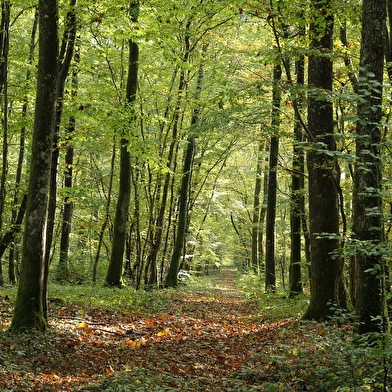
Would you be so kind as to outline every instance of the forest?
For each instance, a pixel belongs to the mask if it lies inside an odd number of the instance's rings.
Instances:
[[[9,391],[171,391],[220,390],[235,391],[388,391],[392,383],[390,317],[392,313],[390,236],[392,227],[391,166],[392,1],[388,0],[164,0],[1,0],[0,55],[0,302],[2,310],[0,324],[0,390]]]

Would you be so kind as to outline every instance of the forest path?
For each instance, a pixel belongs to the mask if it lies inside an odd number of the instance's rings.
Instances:
[[[284,348],[279,349],[277,342],[284,341],[290,345],[290,340],[298,337],[298,320],[292,319],[264,323],[255,302],[248,300],[235,284],[238,274],[234,268],[222,268],[220,273],[214,276],[207,287],[196,291],[190,286],[171,293],[159,312],[153,314],[139,313],[116,312],[99,309],[78,309],[63,306],[53,309],[52,327],[45,337],[26,337],[16,341],[9,339],[0,348],[16,352],[13,365],[0,367],[0,390],[15,391],[219,391],[283,391],[302,390],[299,379],[288,373],[286,378],[274,359]]]

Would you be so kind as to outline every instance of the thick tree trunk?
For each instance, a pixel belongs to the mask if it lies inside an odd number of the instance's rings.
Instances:
[[[123,262],[127,229],[128,215],[131,193],[131,159],[129,133],[129,129],[124,129],[121,139],[120,152],[120,176],[119,193],[117,202],[115,215],[111,255],[105,283],[105,285],[122,287]],[[127,110],[134,111],[134,104],[136,99],[138,75],[139,47],[136,42],[131,39],[129,41],[129,57],[127,87],[126,94]],[[138,21],[139,7],[139,2],[133,2],[130,5],[130,11],[131,19],[134,23]],[[135,124],[135,118],[133,118],[131,123]]]
[[[311,89],[308,94],[308,130],[312,137],[313,149],[308,153],[309,193],[309,204],[311,255],[311,297],[309,306],[303,318],[321,320],[332,314],[331,305],[336,302],[336,280],[341,269],[341,263],[338,255],[332,253],[339,249],[340,243],[338,238],[339,230],[338,207],[338,195],[335,158],[331,156],[335,150],[332,97],[332,63],[331,59],[333,39],[333,18],[330,0],[318,0],[313,3],[313,21],[310,27],[312,52],[317,51],[309,57],[308,81]]]
[[[383,65],[384,61],[383,31],[386,20],[386,0],[363,0],[362,27],[359,84],[360,100],[358,106],[358,116],[356,144],[356,153],[357,159],[355,168],[353,204],[354,216],[354,230],[355,238],[358,243],[356,257],[356,289],[355,306],[358,317],[358,333],[377,332],[382,332],[384,328],[383,321],[385,317],[383,283],[384,276],[383,255],[380,251],[380,244],[383,239],[382,208],[381,191],[382,164],[379,150],[381,137]]]
[[[277,175],[279,142],[280,111],[281,95],[281,88],[280,83],[282,72],[280,62],[274,66],[273,77],[272,118],[272,130],[273,136],[271,136],[269,160],[268,185],[266,217],[266,260],[265,264],[266,268],[265,275],[265,290],[267,291],[276,292],[275,257],[275,231],[276,209]]]
[[[55,113],[57,98],[59,41],[58,36],[58,5],[57,0],[39,0],[39,55],[37,89],[34,126],[27,205],[20,279],[13,317],[10,329],[14,332],[21,332],[34,329],[44,331],[48,325],[44,313],[45,299],[44,295],[45,243],[49,189],[52,146],[52,141],[55,125]]]

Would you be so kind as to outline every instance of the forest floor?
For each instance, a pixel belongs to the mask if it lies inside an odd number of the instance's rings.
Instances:
[[[2,317],[0,341],[0,391],[218,391],[329,391],[328,382],[323,386],[316,371],[318,367],[334,374],[333,364],[328,364],[328,350],[331,346],[330,329],[337,330],[336,325],[330,325],[304,322],[297,318],[266,320],[255,299],[247,299],[242,291],[234,283],[238,274],[234,268],[224,268],[212,280],[211,285],[200,291],[191,288],[172,291],[158,311],[153,313],[104,310],[98,306],[89,308],[66,304],[59,300],[53,300],[50,306],[51,311],[50,328],[46,334],[10,335],[7,331],[12,314],[12,301],[9,296],[0,294]],[[350,327],[346,327],[338,333],[346,334]]]

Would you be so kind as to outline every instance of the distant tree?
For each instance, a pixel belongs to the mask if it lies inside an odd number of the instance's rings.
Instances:
[[[383,286],[384,273],[383,258],[381,250],[383,234],[381,188],[382,170],[382,162],[380,154],[382,107],[382,91],[384,64],[384,28],[386,21],[386,0],[364,0],[362,12],[362,27],[360,60],[358,118],[356,130],[356,160],[354,179],[354,195],[353,199],[354,231],[355,239],[358,243],[356,257],[356,278],[355,307],[358,318],[358,333],[377,332],[383,332],[384,303]]]
[[[165,286],[170,287],[176,287],[178,283],[177,277],[181,259],[185,245],[186,239],[186,230],[188,223],[189,216],[188,212],[191,187],[191,182],[193,170],[194,157],[196,148],[197,129],[196,129],[200,120],[200,108],[196,107],[193,111],[187,144],[185,151],[184,158],[182,178],[179,197],[180,198],[179,205],[178,220],[176,236],[171,259],[165,283]],[[200,66],[198,76],[196,88],[195,101],[199,100],[201,95],[203,76],[203,67],[204,63],[202,62]],[[186,36],[187,49],[189,50],[189,36]],[[204,45],[203,52],[205,52],[207,47]]]
[[[41,331],[46,330],[47,322],[44,312],[46,305],[44,282],[45,262],[45,244],[52,147],[52,141],[55,125],[55,117],[57,96],[59,41],[58,36],[58,5],[57,0],[39,0],[38,8],[39,12],[39,51],[37,88],[34,125],[27,204],[20,278],[10,331],[19,332],[35,329]]]

